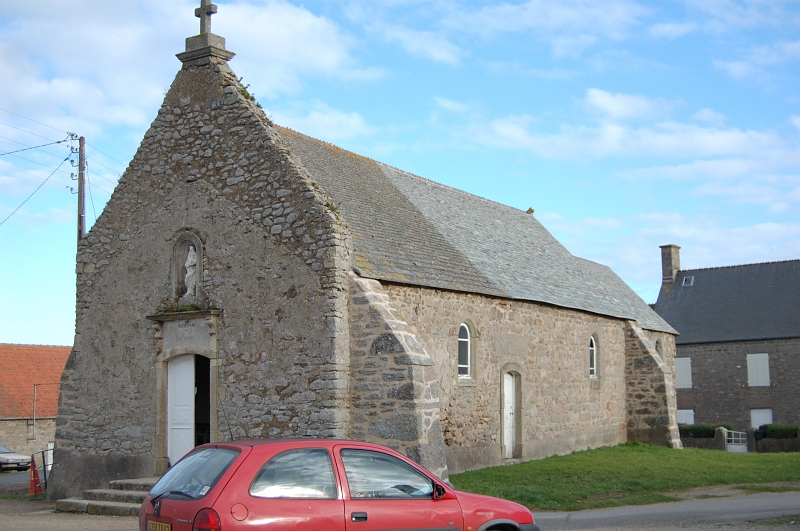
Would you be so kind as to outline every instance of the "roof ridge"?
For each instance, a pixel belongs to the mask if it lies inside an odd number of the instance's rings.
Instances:
[[[377,164],[397,171],[447,189],[453,190],[484,201],[521,213],[526,214],[524,210],[489,199],[452,186],[446,185],[419,175],[410,172],[393,166],[373,158],[362,155],[332,143],[306,134],[285,126],[275,124],[276,127],[287,130],[291,132],[308,138],[363,159],[371,161]]]
[[[739,267],[745,267],[762,265],[777,264],[796,262],[800,263],[800,259],[792,259],[788,260],[780,260],[764,262],[760,262],[740,264],[725,266],[719,266],[703,268],[687,269],[682,269],[677,272],[682,273],[697,271],[705,271],[721,269],[729,269]]]
[[[0,347],[5,346],[12,346],[33,347],[37,347],[60,348],[73,348],[73,345],[59,345],[37,344],[33,344],[25,343],[21,344],[15,343],[0,343]]]

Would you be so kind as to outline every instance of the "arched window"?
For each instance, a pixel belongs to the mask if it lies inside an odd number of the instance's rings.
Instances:
[[[471,378],[472,374],[471,361],[471,347],[470,332],[468,326],[462,323],[459,328],[458,341],[458,378]]]
[[[590,337],[589,346],[589,376],[593,378],[597,378],[597,352],[596,343],[594,337]]]

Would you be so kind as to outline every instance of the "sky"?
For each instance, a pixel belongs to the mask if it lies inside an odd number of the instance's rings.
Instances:
[[[523,210],[534,208],[536,218],[575,255],[608,265],[648,303],[656,302],[661,280],[659,245],[679,244],[683,270],[800,258],[800,3],[795,0],[565,0],[495,1],[447,0],[306,0],[218,0],[211,31],[227,39],[227,48],[237,54],[229,64],[275,122],[409,172]],[[0,245],[0,343],[73,344],[75,319],[76,189],[72,133],[86,138],[88,163],[87,224],[92,227],[137,148],[181,65],[174,55],[184,50],[184,39],[199,32],[198,0],[87,1],[0,1]]]

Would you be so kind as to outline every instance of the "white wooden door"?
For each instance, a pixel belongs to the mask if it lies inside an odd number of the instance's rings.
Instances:
[[[174,465],[181,457],[194,448],[195,435],[194,431],[195,387],[195,369],[194,356],[188,355],[173,359],[168,364],[168,454],[170,465]]]
[[[503,376],[503,458],[513,458],[516,439],[516,424],[518,415],[516,409],[516,379],[514,373],[505,373]]]

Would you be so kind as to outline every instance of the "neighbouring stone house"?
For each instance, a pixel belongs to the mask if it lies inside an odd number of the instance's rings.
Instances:
[[[70,496],[111,479],[160,473],[197,443],[235,438],[307,436],[370,440],[397,448],[438,474],[616,444],[632,438],[678,447],[672,365],[675,331],[607,267],[573,256],[530,214],[406,173],[272,123],[236,79],[222,38],[207,32],[187,40],[187,51],[177,55],[184,64],[102,215],[78,247],[76,341],[62,378],[55,464],[49,491],[51,498]]]
[[[56,418],[58,410],[59,383],[66,362],[71,350],[70,346],[57,346],[6,344],[0,344],[0,444],[20,454],[29,455],[45,450],[55,442]]]
[[[662,249],[663,282],[655,310],[681,333],[676,342],[676,364],[678,419],[679,423],[729,423],[741,430],[770,423],[800,424],[800,392],[797,382],[800,377],[800,260],[689,270],[681,270],[678,245],[664,245]]]

